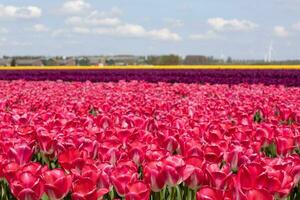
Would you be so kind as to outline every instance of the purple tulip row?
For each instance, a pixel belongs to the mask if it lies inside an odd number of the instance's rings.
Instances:
[[[101,69],[97,70],[5,70],[0,72],[0,80],[16,80],[20,79],[29,80],[58,80],[58,79],[66,81],[81,81],[104,82],[124,80],[128,81],[133,80],[143,80],[149,82],[169,82],[192,83],[230,84],[248,83],[253,84],[262,83],[268,85],[275,85],[298,86],[300,85],[300,70],[218,70],[214,69],[210,70],[204,69],[205,70],[197,69],[175,69],[171,70],[159,69],[128,69],[122,70],[118,69],[106,70]]]

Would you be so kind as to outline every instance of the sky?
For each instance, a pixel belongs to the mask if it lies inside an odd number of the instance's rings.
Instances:
[[[300,59],[300,0],[111,0],[107,1],[99,0],[0,0],[0,55],[44,55],[48,56],[97,55],[129,54],[142,55],[170,54],[189,55],[200,55],[213,56],[217,58],[225,58],[229,56],[235,59],[264,59],[271,48],[273,60],[286,59]]]

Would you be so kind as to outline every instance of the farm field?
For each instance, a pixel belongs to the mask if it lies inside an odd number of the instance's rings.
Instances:
[[[32,81],[18,80],[9,81],[1,80],[0,88],[0,199],[39,200],[73,199],[78,200],[114,199],[137,200],[237,200],[296,200],[300,197],[300,88],[280,85],[247,84],[197,84],[135,81],[97,82]]]
[[[243,69],[247,70],[248,69],[257,70],[261,69],[264,70],[268,69],[272,69],[283,70],[281,69],[290,70],[288,69],[300,70],[300,65],[170,65],[160,66],[154,65],[156,66],[148,65],[131,65],[127,66],[0,66],[0,70],[39,70],[43,69],[50,70],[74,70],[79,69],[84,70],[84,69],[88,70],[103,69],[169,69],[167,70],[174,69]]]
[[[29,0],[23,1],[1,0],[0,6],[0,200],[300,200],[300,21],[299,16],[300,0],[248,1],[173,1],[169,0],[133,1],[60,0],[46,1]]]
[[[215,84],[229,84],[229,85],[245,83],[254,84],[276,85],[295,86],[300,86],[300,66],[294,65],[281,66],[279,65],[266,65],[262,66],[254,65],[212,65],[210,66],[103,66],[42,66],[4,67],[0,67],[0,80],[18,80],[39,81],[50,80],[54,81],[58,80],[69,81],[78,81],[82,82],[86,81],[97,82],[117,82],[121,80],[130,81],[136,80],[156,83],[157,82],[184,83],[198,83],[202,84],[206,83]]]

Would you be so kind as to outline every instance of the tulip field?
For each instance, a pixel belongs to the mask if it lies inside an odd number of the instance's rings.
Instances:
[[[138,81],[93,82],[87,81],[60,81],[0,80],[0,200],[62,200],[229,200],[300,200],[300,87],[271,84],[272,85],[242,83],[236,84],[181,83]],[[288,79],[284,79],[284,83],[289,83]]]
[[[36,67],[28,66],[6,67],[0,67],[0,80],[23,80],[36,81],[51,80],[76,81],[83,82],[88,80],[92,82],[116,82],[121,80],[130,81],[135,80],[151,82],[193,83],[230,84],[238,84],[242,83],[275,85],[296,86],[300,86],[300,66],[296,65],[285,66],[283,65],[276,66],[270,65],[261,66],[257,65],[217,65],[199,66],[194,66],[50,66]]]

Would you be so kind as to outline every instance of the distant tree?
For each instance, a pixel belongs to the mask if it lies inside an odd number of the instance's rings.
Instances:
[[[45,66],[55,66],[57,64],[54,58],[49,58],[51,59],[45,59],[43,63]]]
[[[181,61],[180,57],[177,55],[164,55],[159,58],[159,63],[157,64],[162,65],[179,65]]]
[[[189,55],[187,56],[186,56],[184,60],[184,64],[189,65],[198,65],[211,64],[215,64],[220,62],[212,57],[210,57],[199,55]]]
[[[159,58],[161,57],[157,56],[148,56],[146,59],[146,64],[151,65],[158,65],[159,61]]]
[[[226,63],[233,63],[233,61],[231,57],[229,56],[227,59]]]
[[[16,66],[16,58],[13,58],[11,62],[11,66]]]
[[[147,63],[145,64],[154,65],[178,65],[182,63],[181,59],[178,55],[174,55],[172,54],[170,55],[154,56],[149,56],[147,57],[145,62]]]
[[[115,61],[111,59],[107,59],[109,60],[106,60],[106,64],[112,66],[110,65],[115,65]]]
[[[80,66],[88,66],[89,64],[89,62],[87,58],[84,58],[77,60],[76,64]]]

